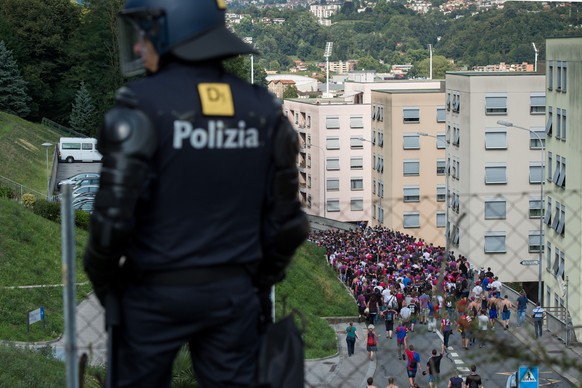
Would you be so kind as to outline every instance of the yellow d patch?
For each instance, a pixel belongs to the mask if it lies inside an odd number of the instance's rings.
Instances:
[[[198,86],[198,91],[200,96],[202,107],[202,111],[205,116],[234,116],[234,105],[230,85],[223,83],[200,83]]]
[[[218,8],[222,10],[226,9],[226,4],[225,0],[216,0]]]

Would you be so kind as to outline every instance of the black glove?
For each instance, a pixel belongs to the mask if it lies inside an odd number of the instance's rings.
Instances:
[[[105,306],[107,294],[115,283],[119,266],[118,264],[118,260],[114,260],[109,257],[101,255],[88,247],[85,253],[83,262],[85,271],[87,274],[92,284],[95,293],[102,306]]]

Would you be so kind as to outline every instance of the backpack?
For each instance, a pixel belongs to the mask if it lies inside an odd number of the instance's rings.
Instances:
[[[409,365],[409,369],[416,369],[417,367],[417,362],[414,356],[410,359]]]
[[[509,311],[507,305],[504,305],[503,308],[503,312],[505,313]]]
[[[376,340],[373,334],[374,333],[369,332],[368,334],[367,343],[368,346],[375,346],[377,345]]]

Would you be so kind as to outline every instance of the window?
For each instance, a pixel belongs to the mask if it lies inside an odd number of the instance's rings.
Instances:
[[[530,96],[530,114],[535,115],[540,115],[545,114],[545,110],[546,99],[545,94],[533,94],[531,95]]]
[[[485,184],[507,184],[506,169],[506,165],[492,165],[485,167]]]
[[[530,231],[528,235],[528,252],[532,253],[537,252],[543,251],[544,248],[542,244],[543,239],[543,235],[540,235],[540,231],[538,230],[536,231]]]
[[[350,209],[353,211],[363,211],[363,198],[352,198],[350,202]]]
[[[541,163],[537,162],[535,163],[530,163],[529,170],[529,183],[532,184],[541,184],[542,180],[543,169],[543,165]]]
[[[350,168],[353,170],[358,170],[363,169],[363,157],[351,157],[350,160]]]
[[[561,139],[565,141],[566,139],[567,132],[566,123],[566,109],[562,109],[562,116],[561,131],[562,131],[561,135]]]
[[[561,126],[562,122],[561,117],[561,110],[562,109],[558,108],[556,110],[556,131],[555,135],[556,139],[560,139],[561,137]]]
[[[491,96],[486,98],[486,108],[485,113],[488,115],[503,115],[507,114],[507,96]]]
[[[309,114],[307,117],[307,128],[310,128],[311,126],[311,117]]]
[[[415,134],[406,134],[404,135],[403,136],[403,148],[406,149],[420,149],[419,135]]]
[[[563,237],[565,230],[565,205],[561,204],[560,207],[560,219],[558,224],[556,230],[557,233],[562,235]]]
[[[446,163],[445,159],[437,159],[436,164],[436,174],[439,175],[444,175],[445,173],[446,167]]]
[[[339,199],[329,199],[325,202],[327,202],[327,212],[339,212],[340,210],[340,204]]]
[[[378,145],[379,147],[383,147],[383,132],[378,132]]]
[[[553,117],[552,112],[552,107],[548,105],[548,109],[546,113],[547,120],[546,121],[546,125],[545,129],[546,135],[551,136],[552,134]]]
[[[567,62],[562,62],[561,87],[561,91],[565,93],[566,92],[567,84]]]
[[[383,172],[383,157],[379,156],[378,156],[376,160],[376,170],[381,173]]]
[[[403,108],[403,122],[406,123],[419,123],[420,121],[419,112],[419,108],[405,108],[407,107]]]
[[[562,89],[562,63],[561,61],[557,61],[556,68],[556,91],[561,91]]]
[[[378,106],[373,104],[371,107],[371,118],[372,120],[376,120],[377,115],[378,111]]]
[[[557,179],[554,180],[554,182],[557,186],[565,188],[566,172],[566,158],[564,157],[556,156],[556,172],[554,172],[554,178],[555,178],[557,174]],[[559,173],[557,173],[558,168],[559,169]]]
[[[485,219],[506,219],[507,210],[506,207],[506,201],[502,199],[495,199],[491,200],[486,200],[485,203],[484,215]]]
[[[419,174],[420,166],[420,162],[417,160],[404,160],[403,165],[403,172],[404,176],[418,176]]]
[[[351,181],[351,190],[354,191],[359,191],[363,190],[363,178],[352,178]]]
[[[560,203],[556,201],[555,206],[555,212],[554,217],[552,221],[551,228],[555,230],[557,230],[558,225],[560,221],[560,207],[561,209]],[[552,209],[548,208],[549,211],[552,211],[550,210]]]
[[[363,117],[361,116],[351,116],[350,119],[350,128],[363,128],[364,126],[363,121]]]
[[[82,150],[92,150],[93,148],[93,144],[89,143],[82,143]]]
[[[350,148],[353,149],[362,149],[363,147],[363,139],[360,137],[351,137],[350,140]]]
[[[339,170],[340,168],[339,162],[339,158],[327,158],[326,161],[326,170],[330,171],[333,170]]]
[[[339,191],[340,187],[340,183],[339,178],[330,178],[326,179],[326,190],[329,191]]]
[[[453,130],[453,145],[458,146],[460,145],[460,128],[458,127],[454,127]]]
[[[384,219],[384,210],[380,204],[378,207],[378,221],[381,223],[383,223]]]
[[[446,224],[446,213],[441,211],[438,211],[436,214],[436,227],[439,228],[444,228]]]
[[[371,143],[375,145],[376,143],[376,131],[374,131],[376,130],[372,131],[372,136]]]
[[[445,136],[446,142],[450,144],[451,136],[451,126],[449,125],[447,125],[447,128]]]
[[[545,146],[546,134],[544,128],[532,128],[532,130],[530,133],[530,149],[542,149],[543,146]]]
[[[384,186],[382,181],[379,181],[378,184],[378,195],[381,199],[383,196],[383,192]]]
[[[553,156],[552,152],[548,152],[548,156],[547,171],[546,178],[548,181],[552,181],[553,178],[552,173],[553,160]]]
[[[404,202],[419,202],[420,200],[420,188],[417,186],[405,186],[403,190],[403,198]]]
[[[436,201],[439,202],[444,202],[446,199],[446,187],[443,185],[437,185],[437,190]]]
[[[446,110],[449,111],[451,110],[451,93],[447,93],[446,102]]]
[[[336,150],[340,149],[340,144],[339,137],[327,137],[326,140],[326,149],[329,150]]]
[[[406,228],[419,228],[420,226],[420,214],[417,212],[408,212],[403,214],[403,227]]]
[[[552,213],[552,202],[551,197],[548,196],[547,199],[547,205],[545,208],[544,220],[543,221],[546,225],[550,226],[552,221],[551,215]]]
[[[506,232],[486,232],[484,239],[484,253],[506,253]]]
[[[559,270],[560,255],[560,251],[557,247],[555,250],[554,256],[553,271],[554,275],[558,275],[557,274]]]
[[[373,105],[372,108],[372,120],[383,121],[383,106],[379,105]]]
[[[456,94],[453,95],[452,111],[456,113],[459,113],[460,109],[460,95]]]
[[[373,194],[376,194],[377,190],[376,191],[377,183],[376,179],[373,179],[373,187],[372,185],[373,190]]]
[[[437,107],[437,115],[436,120],[438,123],[442,123],[446,121],[446,114],[445,107]]]
[[[538,218],[542,217],[542,211],[543,211],[542,207],[542,203],[541,199],[530,199],[529,202],[529,218]]]
[[[436,140],[436,148],[439,149],[446,149],[446,135],[443,133],[436,135],[437,139]]]
[[[552,266],[551,268],[552,255],[551,242],[547,241],[546,244],[546,268],[547,270],[551,270]]]
[[[507,134],[506,130],[500,129],[486,129],[485,136],[485,148],[489,150],[490,149],[507,149]]]
[[[312,178],[310,174],[308,174],[307,179],[307,187],[310,188],[312,187]]]
[[[553,84],[554,66],[554,62],[552,61],[548,61],[547,83],[547,86],[548,90],[552,90],[553,88]]]
[[[329,129],[339,129],[340,127],[340,122],[339,117],[335,116],[337,117],[326,117],[326,128]]]

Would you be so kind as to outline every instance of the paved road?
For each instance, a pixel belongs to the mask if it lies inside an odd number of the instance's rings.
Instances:
[[[100,172],[103,163],[90,163],[76,162],[74,163],[58,163],[55,175],[51,181],[52,187],[56,191],[57,183],[61,181],[79,173]]]

